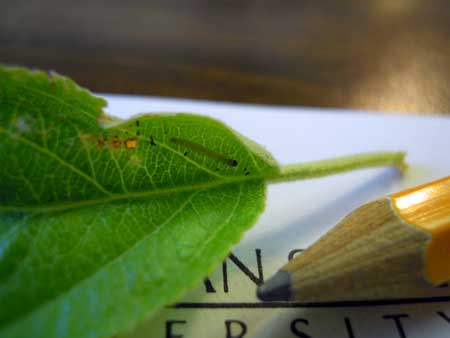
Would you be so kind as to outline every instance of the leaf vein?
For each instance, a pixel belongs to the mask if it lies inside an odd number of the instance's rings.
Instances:
[[[0,126],[0,131],[5,132],[12,140],[16,140],[21,142],[29,146],[43,154],[48,156],[57,161],[62,165],[91,183],[98,189],[108,195],[112,194],[102,186],[95,180],[91,177],[63,159],[54,153],[29,140],[22,137],[17,134],[12,133]]]
[[[31,92],[33,92],[51,99],[63,105],[71,108],[75,110],[75,111],[79,111],[85,115],[95,120],[98,118],[94,115],[85,110],[75,106],[65,101],[60,99],[57,97],[39,89],[33,88],[22,84],[21,87]]]
[[[19,316],[13,321],[7,324],[3,329],[14,326],[13,325],[17,322],[24,317],[33,315],[31,314],[45,306],[49,306],[49,304],[56,302],[66,294],[70,292],[80,285],[84,283],[113,264],[118,261],[129,252],[135,248],[141,243],[145,242],[151,236],[157,233],[166,225],[171,221],[179,214],[183,211],[186,206],[189,205],[190,201],[200,192],[200,190],[192,193],[172,214],[168,216],[168,218],[152,231],[143,237],[135,243],[129,248],[125,250],[95,271],[94,271],[88,276],[78,281],[76,284],[60,293],[52,299],[40,304],[26,313]]]

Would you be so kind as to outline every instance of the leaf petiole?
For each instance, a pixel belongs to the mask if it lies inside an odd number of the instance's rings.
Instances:
[[[302,179],[316,178],[353,170],[381,166],[394,166],[401,172],[405,170],[407,166],[404,160],[405,156],[405,152],[372,152],[329,159],[310,162],[306,162],[281,166],[279,172],[272,176],[267,178],[268,183],[284,182]]]

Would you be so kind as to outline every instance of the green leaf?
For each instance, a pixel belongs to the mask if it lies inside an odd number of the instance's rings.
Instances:
[[[402,165],[403,153],[385,153],[348,157],[336,160],[280,168],[268,153],[260,147],[219,122],[210,118],[187,114],[169,115],[142,115],[126,121],[115,120],[102,114],[105,101],[80,88],[68,78],[38,71],[34,72],[19,68],[0,67],[0,337],[108,337],[132,327],[164,305],[174,301],[186,290],[210,272],[255,221],[264,208],[266,182],[312,177],[374,165]]]

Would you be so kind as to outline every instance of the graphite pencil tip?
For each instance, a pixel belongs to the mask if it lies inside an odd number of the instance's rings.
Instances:
[[[291,278],[289,273],[285,271],[280,270],[273,276],[264,283],[257,288],[257,296],[260,300],[265,301],[285,301],[290,300],[291,296]]]

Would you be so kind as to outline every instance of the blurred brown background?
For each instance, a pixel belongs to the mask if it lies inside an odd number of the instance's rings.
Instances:
[[[44,1],[0,0],[0,62],[52,69],[70,76],[83,85],[98,92],[132,93],[246,102],[363,109],[420,113],[450,113],[450,3],[446,0],[355,0],[315,1],[311,0],[209,1],[205,0],[189,1],[172,0],[142,1],[94,0],[67,1],[49,0]]]

